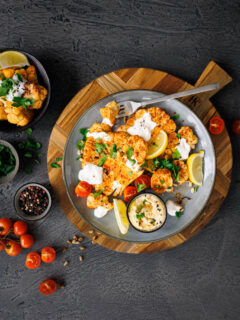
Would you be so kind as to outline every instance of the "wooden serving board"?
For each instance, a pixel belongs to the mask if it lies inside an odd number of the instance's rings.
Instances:
[[[50,137],[48,153],[48,169],[49,179],[57,199],[63,211],[74,226],[96,243],[113,250],[130,253],[144,253],[165,250],[181,244],[190,238],[202,229],[212,218],[216,214],[228,192],[231,179],[232,163],[232,149],[230,140],[226,128],[222,134],[212,137],[215,148],[217,160],[217,166],[216,179],[213,191],[207,204],[201,214],[197,217],[193,223],[180,233],[163,240],[156,242],[140,244],[118,241],[97,232],[91,232],[92,228],[84,221],[73,207],[69,201],[60,169],[51,168],[50,164],[55,161],[56,157],[62,156],[68,136],[79,117],[91,106],[99,100],[111,94],[122,91],[134,89],[147,89],[161,92],[165,94],[169,94],[216,82],[220,83],[220,90],[232,80],[230,76],[212,60],[207,66],[199,78],[194,86],[181,79],[162,71],[144,68],[131,68],[118,70],[102,76],[94,80],[76,94],[64,110],[58,119],[53,129]],[[185,104],[189,106],[202,120],[205,125],[208,125],[209,119],[218,114],[215,108],[209,100],[217,91],[214,91],[179,99]]]

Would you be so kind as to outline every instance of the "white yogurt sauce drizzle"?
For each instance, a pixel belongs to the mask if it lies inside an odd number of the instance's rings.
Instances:
[[[103,176],[103,168],[93,164],[88,163],[80,170],[78,176],[79,180],[88,182],[89,184],[93,184],[93,185],[97,184],[101,184],[103,181],[102,174]]]
[[[127,130],[127,132],[131,135],[137,135],[143,138],[146,142],[150,140],[152,131],[157,125],[156,123],[151,120],[151,115],[147,112],[140,118],[135,120],[134,125]]]
[[[166,204],[167,212],[168,214],[172,216],[176,216],[176,212],[183,211],[183,207],[177,203],[171,200],[167,200]]]
[[[107,213],[108,211],[108,209],[104,208],[106,207],[100,206],[94,210],[94,213],[95,217],[100,218],[104,217]]]
[[[179,152],[181,156],[180,160],[184,160],[188,159],[190,151],[191,151],[191,148],[189,144],[187,143],[185,138],[181,138],[180,140],[180,144],[177,146],[176,147],[176,148]]]

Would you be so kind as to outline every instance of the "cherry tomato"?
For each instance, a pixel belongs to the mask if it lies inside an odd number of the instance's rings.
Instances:
[[[80,181],[82,182],[79,182],[75,189],[75,192],[77,196],[82,197],[86,197],[91,193],[92,189],[92,185],[91,185],[84,181]]]
[[[32,235],[30,234],[25,234],[21,236],[20,239],[20,243],[23,249],[24,248],[29,248],[33,245],[34,241],[34,239]]]
[[[15,235],[20,236],[24,234],[26,234],[28,227],[27,223],[23,221],[19,221],[21,220],[17,221],[16,221],[13,226],[14,232]]]
[[[12,227],[12,221],[10,219],[6,218],[2,218],[1,220],[0,218],[0,235],[7,235],[10,231]]]
[[[39,267],[41,263],[41,258],[39,253],[35,252],[30,252],[27,256],[25,263],[26,267],[30,269],[34,269]]]
[[[135,187],[137,187],[137,190],[140,186],[141,190],[151,187],[150,186],[151,181],[149,176],[143,174],[134,181]],[[145,187],[142,186],[145,185]],[[140,193],[140,190],[139,191]]]
[[[6,246],[7,241],[4,239],[0,238],[0,251],[4,250]]]
[[[240,120],[235,120],[234,122],[233,120],[232,126],[232,130],[235,134],[240,135]]]
[[[47,295],[51,294],[57,290],[57,285],[56,281],[55,281],[51,279],[46,279],[48,280],[43,281],[40,286],[40,292],[45,295]]]
[[[56,254],[55,250],[51,247],[46,247],[42,249],[41,254],[41,258],[43,262],[48,263],[49,263],[55,260]]]
[[[6,245],[5,250],[6,251],[8,255],[12,256],[16,256],[17,255],[21,252],[22,248],[21,248],[20,244],[12,240],[9,240]]]
[[[124,191],[124,200],[127,202],[129,202],[134,196],[138,194],[137,189],[135,186],[129,186],[125,188]]]
[[[225,125],[224,121],[222,121],[224,120],[218,117],[213,117],[210,121],[209,126],[209,130],[211,134],[216,135],[217,135],[223,132]]]

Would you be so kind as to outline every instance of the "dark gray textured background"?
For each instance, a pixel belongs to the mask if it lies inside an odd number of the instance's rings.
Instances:
[[[213,101],[229,128],[232,120],[240,117],[240,1],[198,0],[162,0],[138,1],[124,0],[46,1],[38,0],[6,1],[0,0],[0,33],[1,47],[19,48],[35,55],[43,64],[49,73],[53,90],[49,110],[42,120],[35,126],[33,136],[42,142],[44,155],[41,167],[35,164],[33,174],[27,175],[21,170],[13,182],[0,188],[0,216],[16,217],[13,206],[13,196],[18,187],[27,182],[35,181],[48,185],[46,154],[51,129],[62,110],[76,92],[96,77],[112,70],[127,67],[150,67],[166,71],[194,83],[208,62],[213,59],[229,72],[234,81],[214,97]],[[86,249],[84,262],[79,262],[80,249],[76,245],[64,254],[60,254],[55,262],[32,271],[25,268],[24,263],[27,250],[14,258],[0,252],[0,319],[32,319],[68,319],[95,320],[140,319],[165,320],[239,319],[240,309],[240,265],[239,261],[240,185],[236,180],[240,180],[239,158],[240,138],[231,134],[234,156],[233,180],[228,197],[211,223],[192,239],[180,246],[165,252],[143,255],[120,254],[92,244],[85,238]],[[33,251],[49,244],[59,249],[64,246],[67,239],[78,233],[66,218],[55,200],[52,211],[46,219],[31,224],[31,231],[36,240]],[[52,277],[66,282],[65,288],[48,297],[39,294],[39,286],[42,280]],[[7,135],[0,133],[0,137],[14,143],[26,138],[26,132]],[[69,260],[69,265],[63,268],[64,260]]]

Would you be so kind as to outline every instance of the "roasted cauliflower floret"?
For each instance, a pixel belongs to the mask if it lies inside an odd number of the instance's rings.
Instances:
[[[36,83],[38,83],[37,74],[35,66],[32,65],[30,66],[26,69],[27,76],[27,80],[30,82],[38,84]]]
[[[113,126],[116,120],[116,118],[119,112],[120,108],[120,107],[115,101],[111,101],[113,102],[108,103],[105,108],[101,108],[100,111],[100,113],[104,119],[103,118],[103,123],[108,124],[111,126]]]
[[[89,130],[90,133],[95,132],[110,132],[111,130],[111,126],[108,125],[103,123],[102,124],[98,123],[94,123]]]
[[[95,198],[93,193],[91,193],[87,198],[87,206],[92,209],[95,209],[99,207],[100,206],[102,206],[107,209],[110,210],[113,208],[113,203],[110,203],[107,196],[102,194],[101,194],[96,197]]]
[[[191,147],[193,149],[194,149],[196,144],[197,144],[198,140],[197,136],[193,134],[193,130],[189,127],[188,126],[185,126],[181,127],[178,131],[179,135],[180,133],[181,138],[185,138],[187,142]]]
[[[6,113],[3,105],[0,105],[0,121],[5,120],[7,120],[7,113]]]
[[[155,172],[153,174],[151,178],[151,187],[155,192],[160,194],[166,192],[164,191],[172,192],[173,190],[173,180],[171,175],[171,171],[165,168],[161,169],[159,169]]]
[[[33,110],[31,110],[27,109],[27,110],[24,109],[17,115],[13,113],[8,113],[7,115],[7,119],[10,123],[15,124],[19,126],[24,126],[28,124],[32,119],[34,114]]]

